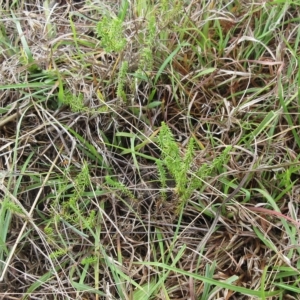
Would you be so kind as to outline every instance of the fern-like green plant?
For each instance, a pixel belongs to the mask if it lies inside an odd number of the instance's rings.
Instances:
[[[148,20],[147,32],[144,37],[144,40],[141,42],[145,45],[142,48],[141,46],[140,57],[138,66],[138,70],[136,72],[136,77],[141,77],[141,74],[149,72],[153,70],[154,59],[153,58],[153,45],[155,44],[156,28],[156,20],[155,15],[151,15]]]
[[[81,262],[81,264],[85,265],[88,264],[93,264],[97,262],[98,261],[98,257],[96,256],[89,256],[84,258],[83,258]]]
[[[68,253],[68,249],[59,249],[55,251],[54,250],[51,254],[50,252],[50,258],[55,259],[57,259],[67,254]]]
[[[113,180],[110,176],[107,175],[105,178],[106,179],[106,183],[110,186],[114,188],[122,193],[131,199],[131,200],[136,201],[136,198],[132,192],[122,183],[118,181]]]
[[[17,204],[13,203],[10,199],[6,198],[5,199],[2,204],[2,206],[4,210],[8,209],[9,210],[13,213],[15,213],[19,215],[24,215],[24,213],[22,209]]]
[[[123,23],[121,19],[104,16],[100,22],[99,21],[96,27],[97,35],[101,40],[100,44],[104,49],[107,53],[114,52],[119,52],[123,50],[125,48],[126,44],[126,40],[123,33],[123,29],[122,27]]]
[[[65,92],[61,98],[61,103],[62,103],[69,106],[72,112],[77,113],[87,113],[91,115],[105,113],[109,110],[108,109],[107,105],[103,105],[96,109],[94,108],[90,108],[84,104],[84,97],[82,93],[78,93],[78,95],[73,94],[70,92]],[[120,89],[120,93],[124,99],[124,97],[122,92],[125,80],[125,76],[127,72],[126,66],[125,66],[122,71],[122,75],[123,75],[120,79],[121,85],[117,88]],[[97,94],[100,101],[104,103],[105,102],[99,91],[97,91]]]
[[[73,196],[70,198],[69,203],[70,206],[73,207],[76,205],[77,201],[83,194],[86,188],[90,183],[90,177],[89,172],[88,165],[86,162],[82,167],[81,171],[77,176],[75,180],[74,185],[75,190]]]
[[[72,224],[76,226],[80,223],[82,229],[91,228],[91,225],[93,225],[95,220],[95,214],[92,213],[86,216],[82,213],[82,210],[85,210],[85,207],[81,205],[84,202],[79,201],[83,196],[86,189],[90,184],[90,177],[88,165],[87,163],[84,163],[82,167],[81,172],[76,176],[73,187],[75,188],[73,194],[68,201],[64,204],[65,218]]]
[[[70,92],[66,92],[64,96],[63,101],[64,104],[69,106],[70,107],[72,112],[78,113],[79,112],[85,112],[88,110],[87,107],[84,107],[83,96],[82,92],[77,95],[71,94]]]
[[[166,167],[172,176],[175,180],[176,186],[176,190],[179,196],[183,195],[186,189],[186,185],[188,181],[187,172],[190,166],[189,167],[190,162],[190,158],[183,159],[180,155],[179,147],[175,141],[172,133],[168,126],[163,122],[161,128],[160,132],[158,136],[158,145],[160,146],[162,153],[161,152],[162,160]],[[194,154],[188,153],[189,156]]]
[[[181,156],[178,144],[175,141],[171,131],[167,125],[163,122],[158,137],[158,144],[161,150],[161,160],[156,162],[158,169],[159,178],[163,189],[165,191],[167,176],[164,168],[166,168],[175,181],[176,186],[175,190],[179,197],[180,201],[179,205],[185,205],[188,200],[194,191],[201,189],[205,180],[214,173],[220,173],[223,165],[227,162],[232,146],[227,146],[222,153],[209,164],[202,164],[196,171],[192,171],[192,165],[195,152],[195,144],[194,139],[191,138],[189,142],[184,156]]]
[[[128,63],[127,61],[123,61],[120,68],[118,76],[118,80],[117,95],[119,98],[126,102],[126,94],[124,91],[124,86],[126,81],[126,77],[128,69]]]
[[[95,223],[95,212],[92,212],[87,215],[84,213],[86,210],[86,203],[84,200],[84,194],[87,188],[90,184],[90,177],[88,165],[87,163],[84,163],[81,170],[74,180],[70,184],[70,177],[67,170],[63,177],[60,185],[56,193],[55,198],[51,205],[51,216],[48,220],[44,230],[50,240],[54,233],[60,226],[59,224],[62,222],[66,222],[77,231],[80,224],[80,230],[93,228]]]

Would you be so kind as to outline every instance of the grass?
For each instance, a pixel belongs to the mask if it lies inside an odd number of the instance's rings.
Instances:
[[[31,2],[2,0],[1,5],[0,28],[0,253],[0,295],[5,299],[300,299],[299,201],[300,106],[299,99],[299,36],[300,1],[257,2],[253,1],[154,1],[150,0],[78,2]],[[231,192],[236,188],[251,164],[257,148],[257,159],[246,183],[232,201],[226,205],[215,231],[199,254],[194,252],[213,221],[217,209]]]

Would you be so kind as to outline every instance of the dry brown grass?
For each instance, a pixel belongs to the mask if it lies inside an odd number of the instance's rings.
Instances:
[[[145,294],[138,294],[139,288],[159,284],[149,299],[189,299],[194,294],[196,299],[264,299],[263,292],[278,291],[265,299],[299,299],[299,240],[299,198],[298,189],[299,167],[298,37],[299,25],[299,5],[294,3],[277,3],[244,1],[237,4],[212,1],[191,1],[187,6],[181,1],[164,11],[155,1],[148,1],[143,11],[138,1],[131,1],[124,27],[127,43],[125,50],[119,53],[105,53],[96,32],[97,21],[105,14],[118,15],[121,1],[51,3],[47,14],[43,2],[37,1],[30,3],[1,2],[2,12],[0,23],[3,29],[0,44],[0,187],[2,197],[0,219],[2,228],[0,265],[3,275],[0,290],[2,299],[114,299],[148,299]],[[156,162],[162,158],[157,138],[162,121],[173,131],[182,159],[187,151],[188,139],[195,138],[195,149],[192,163],[185,175],[189,179],[196,175],[203,184],[195,189],[188,200],[183,202],[170,170],[166,171],[166,199],[163,199],[161,179]],[[216,208],[241,180],[251,161],[255,146],[259,150],[255,167],[243,189],[225,208],[218,227],[192,267],[191,257],[212,222]],[[147,25],[152,14],[156,19],[156,33],[153,45],[153,68],[139,74],[144,78],[138,80],[136,74],[149,29]],[[205,275],[221,282],[237,275],[231,289],[209,287],[196,276]],[[119,69],[125,59],[129,66],[124,81],[125,100],[118,96]],[[227,145],[234,145],[226,161],[219,165],[215,162]],[[233,287],[241,287],[260,292],[260,296],[246,294]],[[212,168],[207,174],[199,172],[205,163]],[[195,288],[191,291],[189,275],[194,276]],[[89,180],[81,172],[88,166]],[[214,263],[215,268],[210,275],[207,268]],[[161,69],[173,52],[172,60]],[[170,266],[178,269],[167,273]]]

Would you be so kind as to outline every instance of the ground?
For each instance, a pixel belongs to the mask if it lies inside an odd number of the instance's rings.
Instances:
[[[1,4],[0,27],[0,222],[0,299],[299,299],[299,168],[300,138],[299,65],[300,1],[161,1],[141,0],[125,1],[15,1],[3,0]]]

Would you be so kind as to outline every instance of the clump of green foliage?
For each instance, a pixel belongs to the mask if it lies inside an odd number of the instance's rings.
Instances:
[[[190,139],[184,157],[180,153],[179,145],[175,142],[174,137],[169,127],[163,122],[161,128],[158,138],[158,144],[162,150],[161,159],[156,162],[160,179],[162,186],[162,195],[163,199],[167,199],[164,190],[166,186],[167,178],[167,170],[175,181],[175,190],[179,197],[180,201],[180,207],[186,203],[195,190],[201,189],[206,178],[219,171],[223,164],[227,162],[229,157],[229,153],[233,146],[226,147],[224,151],[209,164],[205,163],[200,166],[196,171],[192,171],[192,165],[195,154],[195,143],[193,138]]]
[[[100,44],[104,49],[107,53],[114,52],[119,52],[123,50],[125,48],[126,44],[126,40],[124,36],[123,31],[122,25],[123,23],[120,19],[116,18],[112,18],[107,16],[104,16],[100,22],[99,21],[96,27],[97,35],[101,40]]]
[[[70,184],[70,178],[65,174],[66,178],[62,181],[65,184],[62,184],[57,192],[57,195],[52,205],[53,211],[53,218],[49,218],[49,221],[45,227],[45,231],[49,237],[53,234],[55,230],[53,226],[55,223],[58,228],[57,224],[61,221],[67,222],[76,229],[80,225],[80,230],[87,229],[93,226],[95,218],[95,211],[91,211],[87,216],[84,212],[86,208],[86,204],[83,203],[82,198],[86,190],[90,184],[90,177],[88,165],[86,162],[79,173]],[[60,215],[56,215],[56,210],[61,211]]]
[[[154,15],[150,15],[148,22],[147,31],[146,37],[144,41],[144,46],[141,51],[140,56],[139,67],[138,72],[145,71],[152,71],[154,62],[153,57],[153,46],[155,41],[156,29],[156,19]]]
[[[116,190],[120,191],[122,194],[126,196],[133,201],[136,201],[136,199],[133,193],[122,183],[118,181],[114,180],[109,176],[108,175],[104,178],[106,179],[106,183],[110,186]]]
[[[69,93],[65,93],[65,95],[63,99],[63,103],[70,106],[72,112],[78,113],[79,112],[87,112],[88,108],[84,106],[84,100],[82,92],[77,95],[71,94],[73,93],[67,92]]]
[[[98,108],[97,109],[86,106],[84,102],[84,97],[82,93],[78,93],[78,95],[73,94],[70,92],[65,92],[63,97],[62,98],[62,103],[69,106],[72,112],[77,113],[87,113],[91,115],[107,112],[107,106],[103,103],[106,102],[102,99],[100,94],[98,92],[98,97],[100,101],[104,104]]]
[[[128,69],[128,63],[127,61],[123,61],[121,65],[118,76],[118,77],[117,96],[121,99],[126,102],[126,94],[124,90],[124,86],[126,81],[126,77]]]

